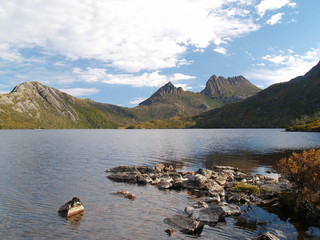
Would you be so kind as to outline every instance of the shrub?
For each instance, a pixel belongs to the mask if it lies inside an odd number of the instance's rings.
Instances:
[[[292,183],[296,185],[298,191],[309,190],[316,192],[320,190],[320,150],[310,149],[312,150],[307,150],[299,154],[294,152],[289,158],[283,158],[278,161],[277,168],[279,173]]]
[[[297,196],[295,206],[295,213],[301,216],[304,216],[308,221],[312,221],[312,224],[320,225],[320,150],[310,149],[312,150],[307,150],[299,154],[294,152],[289,158],[283,158],[279,160],[277,166],[278,172],[282,175],[297,187]]]

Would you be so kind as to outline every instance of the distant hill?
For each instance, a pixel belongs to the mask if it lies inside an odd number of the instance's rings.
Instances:
[[[218,109],[211,110],[195,117],[193,119],[196,123],[195,127],[206,128],[250,128],[285,127],[291,124],[292,120],[300,118],[304,115],[310,116],[320,111],[320,63],[319,63],[303,76],[295,78],[288,82],[275,84],[264,90],[259,92],[255,95],[239,102],[226,105]]]

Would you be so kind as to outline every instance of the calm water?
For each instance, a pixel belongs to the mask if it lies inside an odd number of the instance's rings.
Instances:
[[[259,208],[255,210],[258,217],[271,223],[252,229],[246,229],[235,225],[235,220],[229,217],[226,224],[215,228],[206,226],[200,237],[196,237],[177,233],[170,237],[163,231],[169,227],[162,222],[164,218],[182,212],[184,208],[195,200],[184,191],[160,191],[153,186],[138,186],[112,182],[106,178],[105,170],[115,166],[124,164],[153,166],[160,162],[170,163],[183,170],[192,170],[200,168],[210,168],[216,164],[237,166],[247,172],[263,173],[273,165],[281,156],[288,156],[293,150],[297,151],[310,148],[320,148],[320,133],[288,133],[278,129],[256,130],[224,130],[217,130],[40,130],[16,130],[0,131],[0,239],[195,239],[251,239],[267,229],[283,239],[317,239],[320,235],[319,228],[304,228]],[[56,214],[59,207],[74,196],[78,196],[83,202],[86,210],[82,216],[67,220]],[[123,188],[137,195],[137,199],[133,201],[109,194]]]

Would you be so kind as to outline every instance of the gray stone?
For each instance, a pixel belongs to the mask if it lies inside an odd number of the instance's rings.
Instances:
[[[138,175],[137,178],[137,183],[140,184],[144,184],[151,183],[152,181],[151,177],[147,174],[140,174],[142,175]]]
[[[173,183],[172,185],[173,179],[171,178],[161,178],[157,185],[158,185],[158,188],[161,189],[169,189],[173,187]]]
[[[196,234],[201,233],[202,230],[204,225],[200,222],[183,215],[175,215],[170,218],[165,218],[163,222],[178,230],[184,233],[191,234]]]
[[[141,175],[141,173],[139,172],[119,172],[112,174],[106,177],[112,180],[120,182],[137,183],[137,177]]]
[[[224,213],[221,208],[211,207],[210,208],[206,208],[194,209],[191,213],[191,218],[201,222],[205,224],[213,225],[219,222],[225,222]]]
[[[241,210],[239,206],[235,205],[228,205],[230,204],[226,205],[216,206],[219,208],[223,211],[225,216],[234,216],[241,215]]]
[[[137,168],[137,166],[133,166],[123,165],[124,166],[120,166],[114,167],[108,170],[105,171],[108,172],[117,173],[122,172],[138,172],[140,173]]]

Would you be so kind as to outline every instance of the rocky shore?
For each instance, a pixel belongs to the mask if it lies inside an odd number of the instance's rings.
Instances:
[[[282,195],[290,194],[294,194],[295,190],[289,182],[283,179],[276,180],[273,178],[259,174],[255,175],[247,174],[242,172],[237,168],[226,166],[215,166],[213,170],[205,169],[199,169],[196,171],[178,171],[170,165],[158,164],[154,167],[144,166],[120,166],[112,168],[106,171],[108,174],[107,178],[114,181],[143,185],[150,184],[155,185],[158,189],[163,190],[169,189],[186,190],[191,194],[197,196],[199,201],[195,202],[192,206],[186,206],[184,215],[176,215],[165,218],[164,222],[170,226],[166,231],[170,234],[177,230],[189,234],[200,234],[204,225],[214,226],[221,222],[225,222],[225,217],[237,216],[237,221],[241,224],[249,224],[254,222],[246,213],[252,205],[256,205],[275,210],[281,208],[288,207],[286,201],[282,201]],[[239,205],[247,205],[246,211],[241,211]],[[268,236],[274,237],[264,239],[278,239],[268,232]]]

